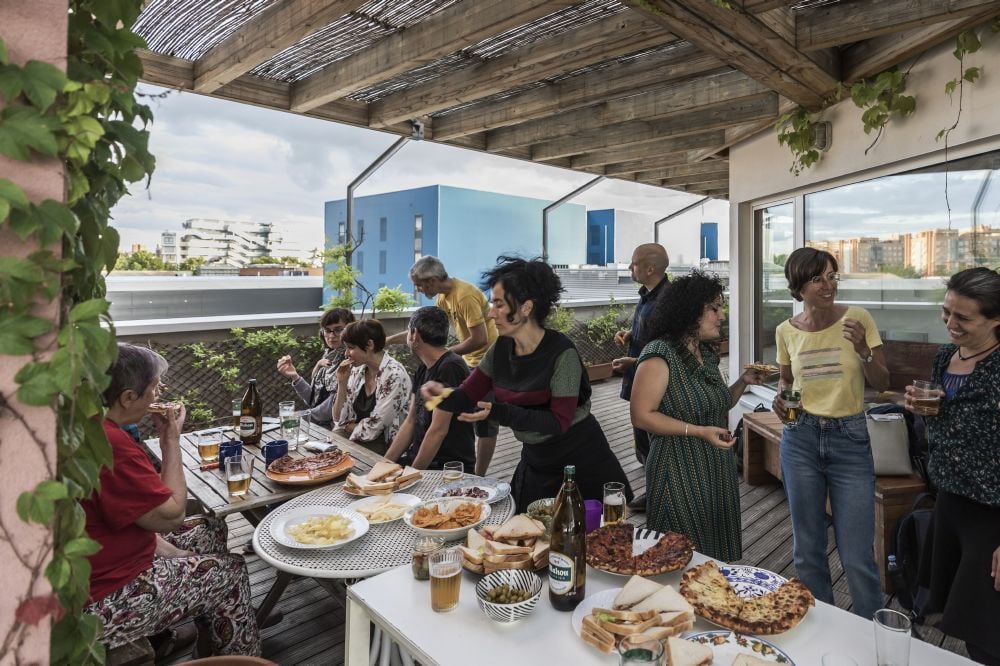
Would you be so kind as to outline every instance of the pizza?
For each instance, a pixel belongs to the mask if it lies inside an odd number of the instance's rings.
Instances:
[[[273,461],[268,468],[270,472],[285,474],[290,473],[316,471],[339,465],[347,457],[345,453],[335,446],[334,448],[326,452],[307,457],[294,458],[289,455],[285,455]]]
[[[773,374],[779,372],[780,368],[776,365],[760,362],[745,364],[744,368],[756,370],[764,373],[767,375]]]
[[[714,623],[741,633],[771,635],[785,632],[797,625],[815,602],[812,594],[801,581],[793,578],[783,583],[774,591],[757,597],[740,598],[713,560],[689,569],[682,577],[680,590],[682,595],[694,606],[696,613]]]
[[[634,549],[635,537],[635,527],[626,521],[603,526],[589,533],[586,538],[586,561],[590,566],[607,572],[629,575],[649,576],[682,569],[691,559],[693,552],[692,542],[685,535],[673,532],[662,534],[657,542],[649,548],[636,554]]]

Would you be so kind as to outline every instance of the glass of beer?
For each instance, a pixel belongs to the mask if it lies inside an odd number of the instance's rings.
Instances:
[[[782,419],[784,423],[796,423],[801,410],[801,391],[794,389],[782,389],[781,396],[785,404],[785,413]]]
[[[201,461],[203,463],[210,463],[219,460],[219,449],[222,439],[221,431],[208,431],[199,433],[197,435],[196,443]]]
[[[242,411],[242,397],[232,399],[232,412],[233,427],[238,437],[239,429],[239,423]]]
[[[603,487],[603,507],[602,524],[605,525],[626,520],[626,500],[624,484],[619,482],[606,482]]]
[[[461,480],[464,475],[464,464],[460,461],[450,461],[443,464],[443,480],[446,482],[451,482]]]
[[[289,450],[293,451],[297,449],[299,427],[300,423],[300,419],[295,410],[295,401],[283,401],[279,403],[279,419],[281,426],[282,439],[287,440]]]
[[[460,551],[456,548],[449,548],[432,553],[429,558],[429,569],[431,584],[431,607],[436,612],[446,612],[452,610],[458,605],[462,576],[462,571]]]
[[[916,380],[912,384],[914,389],[912,398],[914,413],[926,416],[938,415],[942,393],[941,386],[931,381],[921,380]]]
[[[243,498],[248,493],[251,481],[254,463],[254,456],[247,454],[228,456],[225,461],[225,475],[230,498]]]

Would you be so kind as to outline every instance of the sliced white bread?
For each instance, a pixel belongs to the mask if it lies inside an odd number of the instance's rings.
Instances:
[[[485,567],[483,563],[476,563],[471,561],[464,557],[463,558],[463,567],[470,571],[475,572],[473,573],[483,574],[487,573]]]
[[[485,551],[487,541],[476,529],[469,529],[467,536],[466,544],[469,548],[476,549],[482,549]]]
[[[616,637],[599,625],[597,620],[590,616],[584,616],[581,627],[581,638],[586,642],[602,652],[609,654],[614,651],[616,643]]]
[[[773,663],[751,655],[741,654],[732,662],[732,666],[766,666]]]
[[[407,483],[411,480],[421,478],[423,474],[417,469],[409,465],[402,469],[400,474],[395,479],[397,485],[401,485]]]
[[[669,666],[710,666],[714,660],[714,654],[711,648],[705,645],[676,637],[668,637],[666,648]]]
[[[541,565],[542,561],[547,561],[550,547],[548,542],[539,540],[535,544],[531,553],[531,557],[536,567]]]
[[[632,610],[642,611],[643,610],[653,610],[660,613],[680,611],[693,613],[693,608],[690,604],[676,589],[669,585],[665,585],[660,589],[633,606]]]
[[[483,562],[483,553],[477,549],[473,549],[465,546],[458,546],[465,560],[473,564],[481,565]]]
[[[616,609],[631,609],[649,597],[663,589],[664,586],[656,582],[634,574],[626,583],[624,587],[614,599],[613,606]],[[640,608],[636,610],[644,610],[646,609]]]
[[[672,636],[680,636],[680,634],[693,628],[694,624],[692,619],[681,624],[673,626],[657,626],[646,629],[643,633],[647,635],[662,641]]]
[[[495,554],[511,555],[516,554],[531,554],[534,548],[525,546],[517,546],[497,541],[489,540],[486,543],[486,548],[488,552]]]
[[[693,623],[694,619],[694,613],[687,611],[669,611],[671,612],[660,613],[660,625],[670,627],[686,623]]]
[[[521,539],[536,538],[544,534],[544,529],[540,529],[531,518],[523,514],[516,514],[499,527],[493,529],[492,539],[500,541],[515,541]]]
[[[382,460],[376,463],[371,469],[367,475],[368,480],[374,482],[381,481],[395,472],[402,470],[401,466],[397,464]]]

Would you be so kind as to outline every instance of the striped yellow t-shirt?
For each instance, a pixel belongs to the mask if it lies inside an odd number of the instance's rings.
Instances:
[[[818,416],[835,418],[858,414],[864,409],[863,397],[865,382],[862,362],[852,345],[843,335],[843,322],[846,317],[858,320],[865,327],[867,344],[872,349],[882,345],[876,324],[866,309],[850,306],[841,318],[826,329],[815,332],[805,332],[795,328],[787,319],[776,328],[777,358],[779,364],[791,366],[794,379],[794,387],[802,392],[802,406],[805,411]]]

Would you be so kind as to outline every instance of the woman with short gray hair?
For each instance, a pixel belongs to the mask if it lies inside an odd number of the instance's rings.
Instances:
[[[105,627],[101,641],[110,649],[144,637],[160,634],[186,615],[193,615],[199,630],[206,632],[214,654],[260,655],[260,637],[251,602],[248,573],[242,556],[227,552],[225,521],[201,516],[185,519],[187,492],[179,443],[185,416],[185,407],[178,403],[157,404],[154,412],[149,409],[159,397],[160,381],[168,366],[164,358],[150,349],[119,342],[117,360],[109,370],[110,383],[103,396],[107,411],[103,426],[113,454],[113,466],[100,470],[100,490],[82,502],[88,535],[102,546],[91,558],[90,602],[85,611],[100,617]],[[157,473],[144,450],[121,427],[141,420],[149,412],[158,434],[162,455],[162,471]]]

